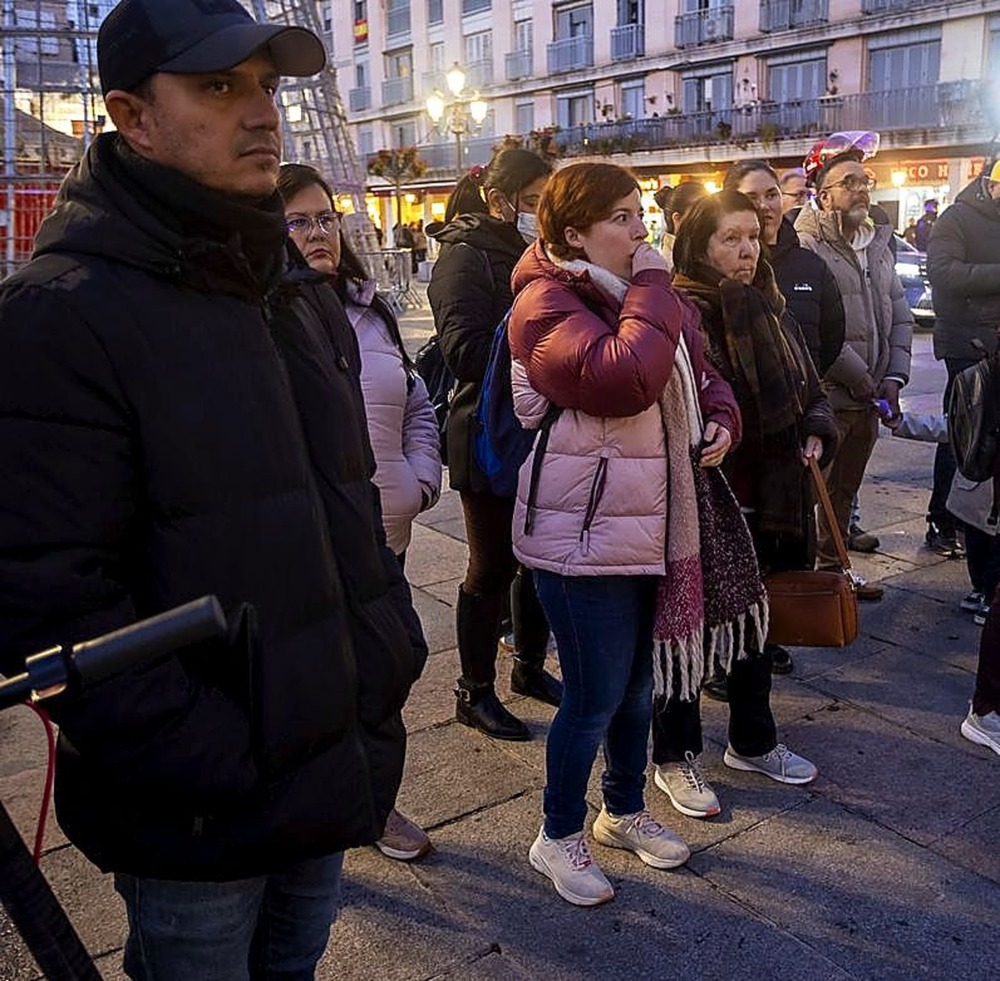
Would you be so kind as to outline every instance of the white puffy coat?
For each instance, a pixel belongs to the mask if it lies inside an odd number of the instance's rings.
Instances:
[[[358,338],[362,361],[361,382],[370,439],[376,463],[374,480],[380,491],[384,526],[389,547],[398,555],[409,545],[413,518],[436,502],[440,493],[442,469],[439,450],[437,421],[423,381],[416,374],[408,376],[400,354],[381,315],[369,306],[349,301],[344,305]]]

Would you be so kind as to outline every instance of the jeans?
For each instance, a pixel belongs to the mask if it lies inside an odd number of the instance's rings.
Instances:
[[[280,874],[226,882],[182,882],[115,874],[115,887],[125,902],[130,927],[124,954],[124,970],[133,981],[192,981],[199,978],[215,981],[312,981],[316,964],[325,949],[338,910],[343,852],[301,862]]]
[[[616,817],[643,810],[648,735],[652,711],[652,638],[656,583],[655,577],[603,576],[565,577],[554,573],[535,570],[536,591],[556,637],[564,687],[562,701],[550,728],[546,749],[546,785],[544,793],[545,833],[551,838],[563,838],[582,831],[587,809],[585,794],[598,749],[603,743],[605,763],[602,785],[605,808]]]

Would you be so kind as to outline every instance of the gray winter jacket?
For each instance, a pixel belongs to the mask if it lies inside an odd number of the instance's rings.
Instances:
[[[875,224],[873,239],[866,250],[868,270],[873,289],[866,288],[865,275],[851,245],[843,238],[836,214],[805,206],[794,224],[802,246],[819,254],[831,269],[841,291],[845,317],[845,338],[841,353],[824,375],[823,382],[835,410],[867,408],[885,377],[897,377],[905,384],[909,378],[913,321],[901,283],[895,271],[894,257],[890,245],[892,230],[889,224]]]

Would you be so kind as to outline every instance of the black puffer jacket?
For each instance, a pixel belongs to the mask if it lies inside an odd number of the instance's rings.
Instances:
[[[927,268],[932,287],[935,314],[934,353],[938,359],[947,358],[975,359],[978,355],[971,342],[978,339],[991,354],[996,348],[995,328],[1000,327],[1000,202],[993,201],[985,192],[982,181],[977,179],[960,192],[955,202],[943,212],[934,223],[927,254]]]
[[[230,613],[250,603],[229,643],[188,649],[95,687],[78,700],[51,703],[61,729],[57,789],[58,817],[69,838],[100,868],[162,878],[226,880],[280,870],[291,862],[373,840],[380,834],[400,780],[405,742],[399,711],[427,652],[405,583],[383,537],[358,374],[360,360],[353,332],[332,289],[300,269],[266,296],[233,235],[228,242],[187,237],[140,209],[110,137],[101,137],[63,187],[57,207],[40,230],[35,260],[0,288],[0,636],[0,670],[15,671],[30,652],[107,631],[210,592]]]
[[[434,266],[428,294],[444,359],[459,384],[449,409],[447,440],[450,486],[461,491],[484,492],[490,490],[473,457],[474,410],[486,369],[495,328],[513,303],[510,281],[514,266],[525,250],[526,243],[514,225],[484,214],[460,215],[446,225],[429,226],[427,232],[443,246]]]
[[[818,374],[822,376],[839,355],[844,342],[845,324],[843,303],[837,282],[826,263],[815,253],[802,247],[791,221],[784,220],[780,223],[776,245],[769,247],[769,257],[779,289],[785,298],[789,310],[798,322]]]

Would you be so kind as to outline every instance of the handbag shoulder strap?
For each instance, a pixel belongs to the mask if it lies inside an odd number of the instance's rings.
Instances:
[[[851,564],[839,525],[835,515],[823,475],[815,458],[809,458],[809,465],[818,498],[826,519],[838,558],[844,570],[847,571],[851,569]]]

